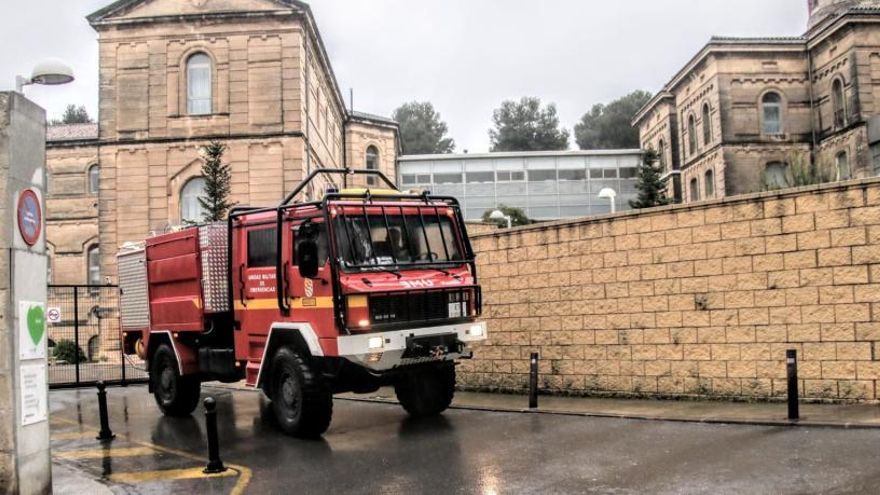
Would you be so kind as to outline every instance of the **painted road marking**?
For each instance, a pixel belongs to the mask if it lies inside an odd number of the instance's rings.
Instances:
[[[86,438],[96,439],[94,438],[99,434],[95,431],[83,431],[79,432],[73,431],[75,432],[60,432],[51,434],[51,440],[56,441],[72,440],[76,440]]]
[[[149,447],[117,448],[107,448],[98,447],[91,449],[57,452],[53,456],[60,459],[76,460],[87,459],[98,459],[107,458],[147,456],[154,455],[159,452]]]
[[[221,478],[237,476],[238,478],[229,495],[242,495],[252,479],[252,472],[248,467],[232,464],[226,464],[227,472],[209,475],[202,472],[203,467],[194,468],[141,472],[129,472],[117,473],[110,476],[111,481],[128,484],[151,481],[204,479],[211,478]],[[109,448],[98,446],[92,450],[69,451],[85,454],[90,457],[64,457],[66,452],[53,451],[52,456],[61,459],[87,459],[104,458],[109,451],[109,458],[118,457],[133,457],[165,453],[196,461],[200,463],[206,462],[204,458],[188,452],[164,447],[146,442],[133,441],[127,434],[123,434],[130,444],[140,446],[127,448]],[[76,440],[89,437],[93,440],[98,433],[93,430],[79,432],[61,432],[52,434],[51,439],[56,441],[67,440]],[[91,426],[75,421],[55,416],[50,419],[54,422],[68,425],[83,426]]]
[[[230,469],[221,473],[211,474],[205,474],[202,467],[185,469],[175,469],[151,471],[118,473],[110,475],[110,481],[129,484],[133,483],[159,481],[188,480],[193,479],[214,478],[238,476],[239,472],[235,470]]]

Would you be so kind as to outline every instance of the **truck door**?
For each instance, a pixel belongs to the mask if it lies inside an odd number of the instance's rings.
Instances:
[[[236,317],[245,333],[267,335],[272,322],[277,321],[279,314],[277,298],[276,267],[276,227],[275,223],[243,227],[239,232],[237,248],[242,255],[236,257],[235,277],[237,297],[235,303]]]
[[[293,240],[291,248],[290,256],[291,264],[288,274],[288,295],[291,301],[292,319],[296,321],[309,321],[317,329],[316,323],[323,329],[332,328],[332,314],[333,304],[331,278],[331,268],[329,262],[329,244],[327,230],[323,218],[317,218],[301,220],[294,223],[292,229]],[[318,273],[315,278],[303,278],[296,263],[299,246],[306,241],[311,241],[317,243],[319,256]],[[323,320],[323,312],[329,312],[331,319],[329,323]],[[313,310],[323,310],[319,314]]]

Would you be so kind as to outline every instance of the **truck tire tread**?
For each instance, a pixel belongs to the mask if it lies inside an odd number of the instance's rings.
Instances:
[[[272,362],[271,384],[270,388],[273,408],[278,425],[286,434],[300,438],[317,438],[324,434],[329,427],[332,417],[333,400],[331,391],[306,357],[289,347],[284,346],[277,351]],[[301,407],[299,412],[289,410],[284,400],[279,379],[284,373],[296,379],[302,392],[300,397]]]
[[[421,370],[401,376],[394,385],[396,395],[402,407],[412,416],[418,418],[429,417],[439,415],[450,406],[454,397],[456,379],[455,366],[451,364],[434,368]]]
[[[166,416],[177,417],[183,417],[191,415],[198,405],[200,396],[201,383],[197,378],[179,375],[176,355],[171,347],[163,343],[156,349],[151,360],[150,376],[153,386],[155,400],[159,408]],[[173,397],[163,397],[160,380],[165,367],[171,367],[172,379],[176,381]]]

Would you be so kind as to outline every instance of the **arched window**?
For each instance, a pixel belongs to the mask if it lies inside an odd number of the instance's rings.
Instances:
[[[704,180],[704,193],[706,198],[711,198],[715,196],[715,183],[714,172],[711,168],[705,173]]]
[[[88,178],[88,193],[94,195],[98,194],[100,189],[100,166],[96,164],[89,167],[87,176]]]
[[[88,343],[88,351],[87,349],[88,357],[89,362],[97,362],[99,357],[99,337],[96,335],[89,338]]]
[[[782,97],[777,92],[769,92],[764,95],[762,100],[763,122],[763,132],[767,135],[778,135],[783,133],[782,102]]]
[[[703,107],[702,114],[703,136],[704,145],[708,146],[712,140],[712,127],[710,109],[708,102]]]
[[[180,217],[182,222],[202,222],[206,212],[198,199],[204,194],[206,181],[203,177],[196,177],[188,181],[181,190],[180,199]]]
[[[690,200],[693,202],[699,201],[700,197],[699,182],[697,178],[692,178],[690,182]]]
[[[851,179],[851,172],[848,157],[847,151],[842,151],[836,155],[837,176],[837,180],[842,181]]]
[[[189,57],[186,66],[187,88],[187,104],[188,114],[193,115],[207,115],[212,113],[212,80],[213,76],[212,63],[211,59],[204,53],[197,53]]]
[[[100,247],[96,244],[89,247],[87,251],[87,279],[88,285],[96,286],[101,284]]]
[[[782,162],[771,162],[766,165],[765,172],[765,187],[770,190],[782,189],[788,186],[787,173],[787,165]]]
[[[846,105],[844,95],[844,87],[842,79],[838,78],[834,80],[832,87],[832,99],[834,123],[835,127],[840,128],[846,126]]]
[[[697,139],[695,118],[692,114],[688,118],[688,135],[689,151],[691,155],[696,154],[697,150]]]
[[[660,166],[663,171],[667,171],[666,148],[665,142],[661,139],[658,145],[658,150],[659,160]]]
[[[378,149],[374,146],[369,146],[366,151],[366,170],[379,170],[379,153]],[[368,186],[376,186],[378,182],[375,176],[368,176],[367,181]]]

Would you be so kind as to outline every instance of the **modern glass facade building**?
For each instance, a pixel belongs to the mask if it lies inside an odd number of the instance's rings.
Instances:
[[[597,196],[602,189],[610,188],[617,192],[617,211],[629,210],[629,200],[635,198],[637,170],[642,156],[639,150],[600,151],[524,152],[478,154],[432,155],[407,155],[399,157],[398,182],[403,190],[422,188],[439,195],[455,196],[461,202],[466,220],[479,220],[486,211],[502,205],[524,209],[529,218],[540,220],[562,219],[611,213],[610,200]]]

